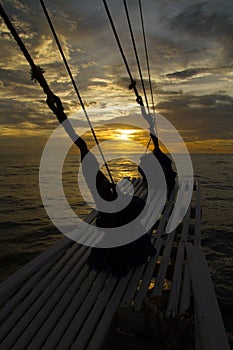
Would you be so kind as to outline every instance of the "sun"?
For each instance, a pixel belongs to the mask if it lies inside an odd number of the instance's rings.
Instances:
[[[126,141],[130,140],[131,136],[135,133],[135,130],[133,129],[117,129],[116,131],[117,133],[116,138],[122,140],[122,141]]]

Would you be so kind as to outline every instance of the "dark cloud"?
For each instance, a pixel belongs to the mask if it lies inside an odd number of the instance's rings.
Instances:
[[[232,94],[232,76],[230,76],[233,55],[232,50],[233,26],[232,22],[233,8],[232,0],[213,0],[207,3],[191,0],[183,1],[161,0],[155,1],[149,0],[143,2],[147,42],[149,51],[152,82],[157,106],[180,130],[184,130],[183,136],[202,139],[216,138],[218,134],[224,139],[230,136],[228,130],[232,130],[232,98],[228,95]],[[101,118],[114,106],[123,109],[131,103],[135,103],[133,92],[128,90],[129,80],[112,32],[102,3],[95,0],[77,1],[51,0],[46,2],[50,14],[86,106],[101,111],[96,118]],[[1,60],[0,64],[1,108],[0,124],[6,126],[25,129],[33,125],[39,129],[51,130],[58,124],[45,103],[45,97],[39,86],[30,81],[29,67],[4,25],[0,22]],[[12,20],[37,64],[41,65],[46,71],[45,77],[54,92],[61,98],[68,116],[81,109],[77,100],[44,16],[39,1],[23,0],[4,0],[4,7]],[[122,2],[112,0],[108,2],[132,73],[142,94],[138,73],[123,9]],[[128,1],[134,31],[146,88],[149,89],[143,41],[137,1]],[[80,120],[79,126],[83,126]]]
[[[176,107],[179,106],[189,107],[190,106],[201,108],[202,107],[211,107],[215,108],[221,105],[221,108],[224,107],[224,109],[230,111],[228,112],[232,112],[233,102],[233,97],[226,95],[219,94],[215,94],[213,95],[194,96],[192,95],[183,95],[180,97],[173,97],[173,98],[166,101],[162,102],[157,105],[158,108],[165,108],[165,106],[171,105]]]
[[[193,140],[222,139],[232,139],[233,121],[233,97],[225,95],[216,94],[214,95],[194,96],[190,95],[186,95],[170,97],[169,99],[159,103],[156,107],[158,111],[165,115],[173,124],[178,130],[182,130],[181,135],[187,140],[190,128],[192,131],[192,137],[189,141]]]
[[[215,36],[224,38],[225,36],[229,37],[232,33],[233,26],[231,18],[232,8],[227,10],[231,10],[224,13],[223,8],[207,2],[198,2],[189,6],[185,9],[172,20],[173,28],[181,28],[186,30],[189,32],[198,36],[203,36],[208,37]]]
[[[176,89],[176,91],[174,86],[174,90],[165,90],[164,85],[152,79],[151,81],[153,94],[157,95],[155,96],[162,95],[179,95],[183,94],[182,89]],[[128,90],[128,95],[134,97],[134,94],[132,90],[129,90],[130,81],[128,77],[124,76],[113,79],[113,83],[117,85],[122,88],[122,87],[125,88],[126,93]],[[146,91],[148,92],[148,96],[150,99],[150,86],[149,79],[143,77],[144,87],[145,85]],[[141,80],[137,79],[135,79],[137,90],[138,88],[139,93],[143,96],[143,92],[142,87]]]
[[[232,63],[233,51],[232,47],[233,31],[233,25],[232,21],[233,9],[232,2],[230,7],[229,4],[225,12],[223,6],[219,6],[219,2],[214,2],[212,3],[204,2],[200,2],[193,4],[185,9],[171,20],[171,24],[173,29],[182,31],[182,33],[187,33],[198,38],[205,38],[212,42],[216,42],[222,48],[225,58],[227,58],[230,65]]]
[[[207,73],[211,71],[210,69],[206,68],[190,68],[185,70],[172,73],[166,74],[166,77],[171,78],[180,79],[184,79],[192,77],[203,73]]]

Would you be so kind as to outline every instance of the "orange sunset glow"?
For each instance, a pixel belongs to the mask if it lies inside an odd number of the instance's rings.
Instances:
[[[222,3],[222,13],[217,17],[213,15],[220,8],[214,2],[199,4],[190,0],[184,3],[173,3],[162,6],[151,1],[146,2],[144,10],[145,14],[152,83],[156,112],[162,114],[179,132],[191,153],[233,153],[232,129],[233,83],[231,45],[231,18],[226,17],[229,12],[227,5]],[[132,122],[137,106],[133,91],[128,89],[130,82],[103,8],[93,1],[89,0],[84,8],[79,2],[71,1],[66,9],[61,1],[51,4],[50,13],[67,59],[70,65],[91,121],[96,125],[113,120],[118,123],[124,123],[125,117],[130,117]],[[30,68],[3,22],[0,22],[1,33],[0,90],[1,101],[0,118],[0,149],[2,153],[32,152],[41,153],[51,132],[58,126],[56,119],[46,105],[46,98],[39,85],[30,80]],[[38,2],[22,2],[5,0],[4,5],[35,62],[45,70],[45,77],[53,91],[61,98],[68,117],[78,113],[78,133],[82,135],[82,128],[86,126],[86,121],[52,36]],[[127,27],[122,7],[112,3],[112,10],[122,44],[133,75],[136,81],[139,92],[143,95],[133,51],[127,32]],[[132,1],[129,8],[134,14],[132,21],[150,106],[151,105],[144,49],[138,17],[136,4]],[[137,140],[137,133],[124,127],[123,131],[119,129],[107,136],[122,142],[122,151],[127,152],[131,147],[129,141]],[[197,25],[193,26],[193,17]],[[143,142],[147,143],[148,137]]]

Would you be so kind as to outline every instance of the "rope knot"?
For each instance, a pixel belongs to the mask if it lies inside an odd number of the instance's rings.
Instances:
[[[30,75],[31,73],[31,80],[34,80],[35,82],[36,83],[45,72],[45,70],[39,66],[33,66],[35,67],[31,68]]]
[[[136,101],[139,105],[143,106],[143,101],[141,96],[139,94],[136,99]]]

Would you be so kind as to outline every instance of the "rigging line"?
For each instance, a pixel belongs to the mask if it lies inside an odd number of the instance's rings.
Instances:
[[[149,114],[150,112],[150,110],[148,100],[147,98],[145,86],[142,74],[142,72],[141,68],[138,54],[136,45],[134,36],[132,27],[130,18],[127,4],[126,0],[123,0],[125,12],[126,14],[128,25],[131,37],[133,47],[137,63],[139,73],[143,90],[144,95],[148,112]]]
[[[143,13],[142,7],[141,0],[139,0],[139,6],[140,14],[142,29],[143,34],[144,44],[146,59],[148,75],[150,88],[152,103],[154,113],[155,111],[155,106],[153,94],[153,90],[152,86],[151,77],[150,68],[149,57],[147,45],[144,22]]]
[[[58,102],[57,101],[56,97],[51,90],[48,85],[43,75],[44,71],[42,68],[36,65],[35,64],[31,56],[28,51],[23,42],[16,31],[12,23],[7,15],[4,10],[1,4],[0,5],[0,14],[5,23],[13,37],[20,49],[24,56],[28,62],[31,68],[31,76],[32,80],[37,80],[40,85],[47,96],[54,103]]]
[[[141,0],[138,0],[139,6],[140,15],[141,21],[142,29],[144,44],[146,59],[147,67],[149,82],[151,96],[153,111],[154,119],[155,123],[154,123],[156,135],[158,136],[158,132],[156,120],[155,107],[153,90],[152,86],[150,69],[149,58],[148,52],[147,43],[145,32],[144,19],[142,7]],[[151,141],[151,137],[150,137],[146,150],[148,149]]]
[[[114,181],[107,163],[104,155],[100,146],[99,142],[88,115],[84,104],[78,89],[77,84],[76,84],[71,71],[68,63],[57,35],[54,27],[43,0],[40,0],[41,5],[49,25],[58,48],[61,55],[67,71],[70,78],[75,91],[86,118],[91,131],[98,148],[109,176],[112,183],[114,186]]]
[[[145,152],[146,155],[148,149],[149,149],[150,144],[152,139],[151,136],[150,137],[147,144]]]
[[[150,135],[150,137],[146,147],[145,154],[147,153],[147,149],[148,150],[152,139]]]
[[[106,0],[103,0],[103,3],[109,20],[119,49],[126,67],[127,71],[131,81],[130,90],[132,87],[134,91],[136,96],[136,101],[142,106],[143,106],[143,102],[141,97],[138,92],[136,87],[136,83],[133,78],[131,72],[125,55],[123,49],[118,35],[112,18],[110,11],[107,4]],[[150,139],[145,152],[146,153],[149,146],[149,144],[151,140],[151,137]]]
[[[107,4],[106,0],[103,0],[103,2],[107,15],[113,31],[116,41],[122,57],[127,71],[131,81],[131,83],[129,87],[131,89],[133,89],[136,96],[136,101],[141,105],[143,105],[143,103],[142,99],[137,90],[136,85],[136,81],[133,79],[128,63],[122,47],[120,40],[115,27],[111,14]]]
[[[36,69],[36,66],[33,61],[32,58],[24,45],[22,41],[19,37],[15,29],[10,21],[1,4],[0,5],[0,14],[14,38],[17,43],[17,44],[24,55],[26,59],[30,65],[32,69]]]

